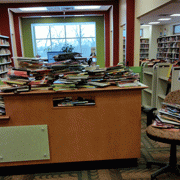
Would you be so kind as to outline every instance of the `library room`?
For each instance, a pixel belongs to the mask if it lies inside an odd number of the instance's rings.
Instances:
[[[147,1],[141,0],[72,0],[68,1],[64,0],[0,0],[0,21],[2,25],[0,29],[0,159],[1,179],[33,180],[37,179],[64,180],[68,179],[77,180],[87,180],[95,179],[99,180],[156,179],[179,179],[180,150],[178,145],[180,144],[180,54],[180,0],[151,0]]]

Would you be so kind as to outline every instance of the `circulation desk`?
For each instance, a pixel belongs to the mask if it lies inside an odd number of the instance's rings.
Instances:
[[[0,116],[0,167],[5,166],[30,165],[37,164],[45,164],[71,162],[106,160],[140,158],[141,132],[141,90],[146,86],[130,87],[122,88],[109,86],[105,88],[86,89],[59,91],[33,91],[16,94],[12,93],[1,93],[4,99],[6,111],[6,116]],[[70,106],[60,107],[55,105],[54,101],[67,97],[75,98],[80,97],[94,100],[95,104],[88,106]]]

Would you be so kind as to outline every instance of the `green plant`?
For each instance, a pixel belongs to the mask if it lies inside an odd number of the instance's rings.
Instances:
[[[72,45],[66,44],[61,48],[61,51],[66,52],[64,53],[71,52],[72,52],[74,48]]]

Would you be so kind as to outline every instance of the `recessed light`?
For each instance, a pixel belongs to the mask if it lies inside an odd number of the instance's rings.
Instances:
[[[170,18],[161,18],[157,20],[161,21],[167,21],[172,19]]]
[[[43,11],[48,9],[45,7],[32,7],[30,8],[18,8],[22,11]]]
[[[85,9],[100,9],[101,6],[75,6],[75,9],[82,9],[80,10]]]
[[[180,14],[171,14],[173,15],[169,15],[172,16],[180,16]]]
[[[150,24],[159,24],[161,22],[149,22],[151,23],[147,23]]]

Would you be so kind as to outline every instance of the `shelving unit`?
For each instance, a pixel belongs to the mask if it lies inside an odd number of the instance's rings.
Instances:
[[[160,109],[165,98],[168,93],[172,91],[180,89],[180,67],[172,67],[172,64],[168,63],[158,63],[156,64],[152,67],[147,67],[147,63],[144,63],[142,67],[143,78],[143,82],[141,82],[149,88],[143,89],[142,94],[142,106],[150,108],[154,107],[155,108]],[[169,77],[171,73],[171,78],[169,78]]]
[[[157,90],[156,97],[156,108],[159,109],[161,108],[162,104],[162,103],[164,100],[166,96],[171,90],[171,82],[169,80],[169,72],[171,67],[169,63],[160,63],[158,67],[157,65],[157,88],[156,92]],[[172,78],[174,78],[173,76]]]
[[[179,60],[179,55],[180,39],[180,35],[176,35],[171,36],[167,36],[159,37],[157,40],[158,46],[157,53],[158,51],[157,55],[157,59],[165,60],[169,60],[168,61],[173,63],[175,60]]]
[[[145,89],[143,89],[142,94],[142,106],[150,108],[151,107],[155,107],[156,103],[156,99],[155,101],[156,95],[156,85],[157,75],[155,66],[153,67],[147,67],[147,65],[145,62],[142,67],[143,84],[147,85],[149,87]]]
[[[173,67],[172,70],[172,75],[173,79],[171,81],[171,91],[172,91],[180,89],[180,67]]]
[[[10,45],[9,44],[9,37],[1,35],[0,36],[0,76],[1,78],[6,76],[6,74],[8,70],[9,65],[11,64],[11,60],[10,57],[11,53],[9,49]]]
[[[149,38],[140,38],[140,60],[145,59],[149,59]]]
[[[127,38],[123,37],[123,62],[125,66],[126,58],[126,39]]]

